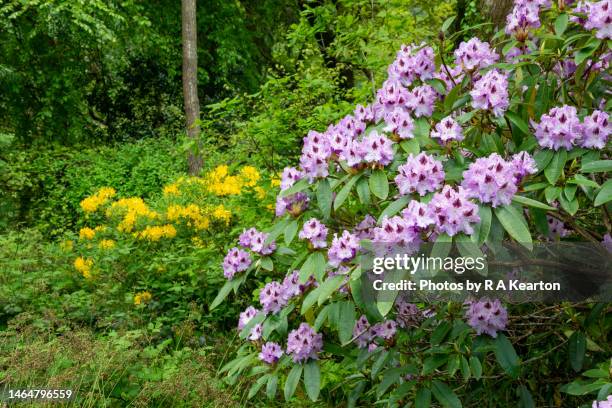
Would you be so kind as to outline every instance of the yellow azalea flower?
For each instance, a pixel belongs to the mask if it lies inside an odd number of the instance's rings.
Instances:
[[[158,241],[162,238],[173,238],[176,236],[177,232],[174,226],[170,224],[160,226],[148,226],[142,231],[137,236],[142,239],[146,239],[150,241]]]
[[[111,217],[116,213],[123,214],[123,220],[118,224],[117,229],[122,232],[131,232],[134,228],[138,217],[146,218],[151,220],[159,218],[159,214],[154,211],[150,210],[142,198],[138,197],[131,197],[118,200],[112,204],[110,209],[107,212],[107,216]]]
[[[198,236],[194,236],[191,240],[193,244],[196,248],[205,248],[205,244],[203,240],[199,237]]]
[[[91,240],[93,239],[96,233],[96,231],[95,230],[88,227],[83,227],[85,228],[80,229],[79,233],[79,237],[82,241],[84,239]]]
[[[106,230],[108,228],[104,225],[101,225],[97,226],[93,229],[97,232],[101,232]]]
[[[281,181],[280,178],[272,178],[271,181],[271,185],[274,187],[279,187],[281,185]]]
[[[164,196],[169,196],[173,195],[177,196],[180,195],[180,191],[178,185],[176,184],[169,184],[163,188],[163,192]]]
[[[93,260],[89,259],[86,259],[82,257],[79,257],[75,259],[74,264],[75,269],[81,273],[87,279],[91,277],[91,269],[93,265]]]
[[[100,206],[104,205],[108,200],[116,195],[115,189],[108,187],[103,187],[97,191],[97,192],[81,201],[80,205],[84,212],[91,213],[96,212]]]
[[[114,245],[116,244],[114,240],[108,239],[102,239],[104,240],[100,241],[99,246],[102,249],[111,249],[116,246]]]
[[[265,198],[266,196],[266,192],[262,187],[258,186],[256,188],[255,186],[255,191],[257,194],[257,198],[259,198],[261,200]]]
[[[149,302],[152,298],[152,297],[151,293],[147,291],[143,291],[136,294],[135,294],[133,299],[134,305],[140,305],[140,304]]]
[[[256,186],[261,176],[255,167],[249,166],[244,166],[240,171],[240,176],[243,178],[245,186],[252,187]]]
[[[214,218],[224,221],[227,224],[229,224],[231,217],[231,212],[225,208],[222,204],[220,204],[213,210],[212,214]]]
[[[208,217],[204,215],[204,211],[195,204],[189,204],[188,206],[174,205],[167,206],[166,215],[168,221],[178,221],[179,219],[183,219],[187,221],[187,226],[194,226],[198,230],[208,229],[210,221]]]

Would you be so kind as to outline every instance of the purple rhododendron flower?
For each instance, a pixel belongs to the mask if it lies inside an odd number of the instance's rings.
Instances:
[[[281,197],[280,194],[277,198],[275,210],[275,214],[278,218],[288,212],[294,216],[296,216],[305,211],[308,206],[310,199],[306,194],[302,192],[297,193],[293,194],[286,197]]]
[[[366,348],[373,338],[372,334],[370,330],[371,327],[365,315],[362,315],[356,322],[353,331],[353,335],[356,339],[356,343],[359,348]]]
[[[589,30],[596,30],[595,36],[600,39],[612,39],[612,0],[602,0],[602,1],[591,3],[588,10],[588,18],[584,25],[585,28]]]
[[[547,114],[541,116],[540,123],[535,125],[535,135],[540,146],[556,150],[563,148],[570,151],[582,133],[582,126],[577,115],[577,111],[575,107],[566,105],[565,106],[552,108]]]
[[[582,136],[580,140],[580,145],[585,148],[590,148],[603,149],[605,146],[612,130],[612,126],[609,120],[609,116],[607,112],[596,110],[589,116],[585,117],[582,127]]]
[[[612,395],[610,395],[603,401],[594,401],[592,405],[592,408],[612,408]]]
[[[427,204],[412,200],[408,205],[409,206],[402,211],[402,216],[408,226],[414,228],[425,229],[434,223],[434,219],[430,209]]]
[[[364,239],[373,239],[373,230],[376,225],[376,219],[368,214],[364,218],[354,229],[354,233],[359,240]]]
[[[565,228],[565,224],[561,221],[556,218],[547,215],[546,217],[548,222],[548,239],[554,240],[568,236],[571,232]]]
[[[412,45],[410,46],[402,45],[400,51],[398,51],[395,61],[388,68],[389,79],[401,81],[403,85],[408,86],[416,79],[423,81],[433,78],[435,70],[435,65],[434,60],[435,56],[432,47],[422,45],[418,46]]]
[[[304,362],[309,359],[318,359],[318,352],[320,352],[323,344],[322,339],[322,334],[317,334],[313,328],[306,323],[301,323],[299,327],[289,333],[287,343],[287,354],[291,354],[295,363]]]
[[[359,240],[356,236],[345,230],[339,238],[335,233],[330,249],[328,251],[329,264],[335,267],[339,266],[343,262],[349,261],[354,258],[359,248]]]
[[[304,174],[311,182],[316,178],[321,178],[325,177],[329,174],[328,161],[332,153],[329,141],[327,136],[318,132],[313,131],[309,131],[308,135],[304,138],[304,142],[300,159],[300,165],[303,170]]]
[[[409,112],[405,109],[400,108],[396,108],[391,112],[385,115],[384,119],[387,126],[383,130],[386,132],[394,133],[398,137],[401,139],[410,139],[414,137],[413,130],[414,128],[414,124]]]
[[[464,138],[462,131],[462,127],[450,116],[447,116],[438,123],[435,128],[431,133],[431,138],[438,138],[444,143],[450,140],[462,141]]]
[[[512,163],[514,167],[515,175],[515,182],[519,183],[525,176],[537,173],[538,169],[535,160],[530,156],[528,152],[522,151],[512,156]]]
[[[389,217],[385,216],[381,223],[381,227],[375,228],[373,240],[377,256],[389,255],[399,253],[410,254],[418,250],[421,242],[419,234],[417,230],[408,224],[404,218],[399,216]]]
[[[304,177],[303,172],[293,167],[286,167],[283,171],[281,177],[281,183],[280,188],[282,192],[292,186],[298,181]]]
[[[445,84],[446,89],[449,91],[459,83],[463,80],[464,73],[460,66],[450,67],[446,66],[446,70],[443,66],[438,72],[434,74],[434,78],[442,80]]]
[[[315,278],[311,275],[309,278],[304,284],[299,284],[299,271],[295,270],[284,278],[282,285],[282,293],[284,297],[286,302],[287,302],[294,297],[302,295],[308,288],[317,285]]]
[[[465,316],[469,325],[474,329],[475,329],[478,335],[485,333],[493,337],[497,337],[497,332],[505,330],[508,320],[507,312],[506,310],[498,299],[491,300],[484,298],[482,300],[467,302],[468,306]]]
[[[434,88],[428,85],[423,85],[413,89],[412,91],[408,93],[408,97],[406,102],[406,106],[411,109],[416,117],[424,116],[429,117],[432,115],[435,103],[438,95]]]
[[[372,333],[375,337],[379,337],[383,339],[388,340],[395,336],[397,329],[397,323],[392,320],[387,320],[380,323],[375,324],[371,329]]]
[[[239,239],[239,245],[245,248],[250,248],[252,240],[258,232],[259,231],[255,228],[249,228],[248,230],[244,229],[242,233],[240,234]]]
[[[531,28],[537,28],[541,25],[539,17],[539,8],[531,6],[518,4],[514,6],[512,12],[507,16],[505,32],[508,34],[514,34],[518,40],[522,42],[528,38],[527,31]]]
[[[468,199],[467,193],[462,187],[458,187],[458,190],[454,190],[451,186],[445,185],[441,193],[436,193],[428,205],[435,221],[435,228],[437,233],[445,233],[452,237],[460,232],[470,235],[474,233],[472,224],[479,222],[478,207]]]
[[[393,153],[392,142],[385,136],[375,131],[371,131],[362,141],[362,148],[365,153],[364,160],[369,163],[374,163],[382,165],[388,165],[393,160]]]
[[[512,162],[507,162],[495,152],[488,157],[480,158],[470,165],[468,169],[463,172],[463,180],[461,185],[469,198],[476,198],[483,203],[491,203],[492,207],[496,207],[500,205],[507,205],[511,203],[512,197],[517,193],[516,177],[515,179],[516,168]]]
[[[274,252],[276,248],[276,244],[273,240],[271,243],[267,244],[265,242],[268,237],[268,233],[261,232],[254,228],[252,228],[242,233],[239,239],[240,244],[251,249],[252,251],[261,255],[268,255]]]
[[[252,318],[256,316],[259,311],[255,308],[253,306],[249,306],[248,308],[239,315],[238,330],[243,330],[244,328],[249,322]],[[252,327],[247,339],[254,341],[261,338],[263,326],[261,324],[257,324]]]
[[[485,68],[490,65],[498,61],[499,57],[490,47],[489,43],[480,41],[478,38],[474,37],[467,42],[462,42],[454,53],[455,57],[455,62],[457,66],[461,66],[466,71],[473,71],[477,69]]]
[[[445,175],[441,162],[437,161],[432,157],[423,152],[415,156],[412,153],[408,156],[406,164],[402,165],[398,167],[398,174],[395,178],[395,182],[401,195],[406,195],[416,192],[422,196],[441,187],[444,181]]]
[[[416,325],[422,318],[422,314],[418,308],[415,304],[409,303],[400,298],[397,298],[396,303],[396,311],[397,309],[396,319],[398,326],[402,328],[405,328],[409,326]]]
[[[278,313],[287,303],[287,297],[285,293],[285,288],[280,283],[276,281],[272,281],[264,286],[259,295],[259,299],[262,306],[262,310],[267,314],[271,312],[274,313]]]
[[[280,345],[276,343],[272,342],[266,342],[262,347],[261,351],[259,355],[259,359],[268,364],[274,364],[283,356],[283,351]]]
[[[376,102],[373,107],[375,118],[375,120],[383,117],[386,112],[392,112],[397,107],[401,108],[405,106],[407,101],[409,92],[398,80],[388,79],[377,92],[376,98]]]
[[[365,106],[361,105],[357,105],[354,114],[355,119],[361,122],[370,123],[374,121],[374,112],[371,106],[369,105]]]
[[[326,238],[327,240],[328,231],[327,227],[315,218],[311,218],[311,219],[305,222],[302,229],[298,235],[300,239],[308,239],[314,248],[325,248],[327,245]]]
[[[251,259],[249,253],[236,247],[229,250],[223,261],[223,267],[224,275],[229,281],[233,278],[236,273],[244,271],[251,265]]]
[[[501,117],[509,106],[508,93],[508,86],[507,75],[502,73],[497,70],[492,70],[488,72],[474,84],[474,88],[470,93],[472,100],[472,106],[476,109],[491,110],[496,117]]]

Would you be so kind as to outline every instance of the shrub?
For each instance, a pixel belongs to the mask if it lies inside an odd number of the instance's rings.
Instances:
[[[244,231],[222,262],[227,281],[210,308],[218,306],[232,291],[252,293],[262,310],[251,306],[239,315],[238,330],[245,343],[234,360],[222,367],[232,384],[243,375],[258,375],[248,394],[251,398],[264,389],[268,399],[275,399],[279,386],[288,402],[296,395],[316,401],[322,392],[325,399],[338,403],[430,406],[432,396],[444,407],[477,406],[580,404],[605,399],[612,386],[607,371],[610,348],[605,334],[612,324],[606,306],[566,303],[548,306],[536,304],[506,306],[496,299],[476,299],[467,304],[426,302],[408,303],[406,299],[368,297],[367,251],[403,250],[404,254],[433,246],[431,256],[443,257],[452,252],[481,257],[509,242],[531,252],[535,241],[563,239],[590,242],[598,253],[605,251],[600,242],[609,243],[610,161],[605,159],[610,131],[606,87],[609,52],[609,2],[590,3],[573,7],[545,2],[517,2],[505,28],[486,42],[474,37],[453,49],[453,37],[444,38],[452,19],[444,23],[438,44],[403,46],[388,70],[389,78],[377,92],[375,101],[327,128],[324,132],[310,131],[304,139],[299,168],[285,168],[276,205],[277,222],[264,233],[257,229]],[[574,373],[589,368],[601,374],[596,381],[572,381]]]

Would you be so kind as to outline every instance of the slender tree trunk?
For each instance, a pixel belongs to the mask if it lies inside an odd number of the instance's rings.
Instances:
[[[481,3],[482,10],[494,24],[495,27],[498,28],[502,27],[505,23],[507,14],[511,11],[513,4],[513,0],[486,0]]]
[[[196,0],[181,0],[182,20],[182,35],[183,57],[182,74],[184,103],[186,118],[187,133],[189,138],[195,141],[199,147],[199,135],[200,133],[199,120],[200,109],[197,88],[197,36],[196,13]],[[189,170],[190,175],[197,175],[201,171],[202,165],[202,158],[199,154],[199,148],[197,155],[190,151],[188,158]]]

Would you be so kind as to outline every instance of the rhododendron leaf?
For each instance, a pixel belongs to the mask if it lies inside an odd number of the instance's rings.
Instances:
[[[462,375],[464,380],[467,381],[470,379],[471,375],[470,366],[468,361],[465,356],[461,356],[461,363],[460,367]]]
[[[398,382],[399,382],[400,377],[404,368],[402,367],[396,367],[389,369],[384,372],[382,380],[378,385],[376,393],[377,398],[382,398],[381,397],[386,391],[390,386]]]
[[[383,200],[387,198],[389,191],[389,186],[387,177],[384,171],[379,169],[373,171],[371,176],[369,180],[369,184],[371,192],[377,197]]]
[[[364,311],[369,321],[374,321],[383,319],[375,304],[371,299],[374,299],[376,295],[372,286],[368,283],[363,286],[363,278],[355,280],[350,280],[349,283],[351,290],[351,294],[354,301],[360,310]]]
[[[458,84],[458,85],[452,88],[449,93],[445,96],[444,101],[444,109],[447,113],[448,112],[452,111],[452,107],[455,102],[457,99],[460,93],[462,88],[461,84]]]
[[[441,95],[446,95],[447,91],[445,82],[439,79],[438,80],[437,78],[426,81],[427,84],[431,86]]]
[[[525,206],[533,207],[542,209],[547,210],[554,211],[558,210],[556,208],[545,204],[535,200],[525,197],[519,195],[515,195],[512,199],[513,202],[521,204]]]
[[[294,184],[294,185],[287,189],[282,191],[279,193],[280,197],[287,197],[291,195],[304,190],[310,186],[310,185],[307,179],[302,179],[298,181]]]
[[[479,206],[479,213],[480,221],[475,227],[475,231],[471,238],[473,242],[479,245],[483,245],[487,238],[490,232],[492,219],[492,212],[490,206]]]
[[[272,271],[273,269],[273,262],[271,258],[269,257],[262,257],[260,260],[260,264],[261,268],[268,271]]]
[[[586,351],[586,337],[583,332],[576,331],[570,336],[568,349],[569,351],[569,357],[570,363],[575,372],[579,372],[582,368]]]
[[[486,258],[479,246],[471,240],[472,239],[464,234],[460,234],[455,237],[456,246],[459,252],[464,258],[470,258],[475,261],[479,258],[482,260],[487,259]],[[482,262],[484,263],[484,268],[480,269],[473,266],[473,267],[477,273],[483,276],[488,276],[488,266],[486,262]],[[464,269],[468,270],[467,268]]]
[[[352,336],[353,329],[355,325],[356,317],[356,313],[354,303],[350,301],[344,301],[338,303],[338,320],[336,323],[338,330],[339,337],[340,341],[343,345],[351,340]]]
[[[545,169],[544,173],[547,179],[551,185],[555,184],[560,176],[567,160],[567,151],[563,149],[556,152],[553,156],[551,161]]]
[[[394,354],[392,350],[391,351],[383,350],[372,365],[371,376],[372,379],[376,378],[377,374],[382,370],[391,359],[393,355]]]
[[[287,377],[284,388],[284,397],[287,402],[294,394],[302,374],[303,366],[300,364],[295,364],[290,371]]]
[[[250,399],[255,396],[262,387],[268,380],[271,374],[267,374],[257,379],[257,380],[251,387],[248,394],[247,399]]]
[[[316,331],[318,331],[322,326],[328,318],[330,310],[331,309],[333,305],[329,304],[324,307],[324,308],[320,310],[316,318],[313,326]]]
[[[478,357],[474,356],[471,356],[469,360],[471,370],[472,374],[476,379],[480,379],[482,375],[482,365]]]
[[[284,233],[284,240],[286,245],[289,246],[295,237],[296,234],[298,229],[298,224],[296,220],[292,220],[294,221],[289,222],[285,228]]]
[[[433,373],[436,369],[447,363],[448,359],[448,354],[435,354],[435,355],[428,357],[424,360],[423,366],[421,374],[426,375]]]
[[[452,327],[450,323],[446,321],[442,321],[436,328],[433,332],[431,336],[430,341],[433,346],[439,345],[444,339],[451,330]]]
[[[456,117],[456,121],[461,124],[464,124],[472,120],[472,119],[475,115],[478,112],[474,110],[471,111],[467,112],[460,115]]]
[[[545,189],[544,193],[547,203],[551,203],[557,199],[560,195],[562,191],[563,190],[559,187],[554,186],[550,186]]]
[[[403,196],[398,199],[392,202],[383,210],[378,219],[379,224],[385,216],[389,218],[395,215],[399,212],[406,207],[410,199],[411,198],[407,196]]]
[[[320,290],[320,287],[317,287],[309,292],[304,299],[302,303],[302,305],[300,313],[303,315],[315,304],[318,298]]]
[[[210,303],[209,310],[213,311],[212,310],[214,309],[224,301],[231,291],[233,287],[233,283],[230,279],[230,281],[228,281],[222,286],[217,295],[211,304]]]
[[[532,239],[529,231],[526,225],[526,222],[521,212],[511,205],[495,208],[495,213],[498,220],[511,237],[515,239],[516,241],[531,251],[533,248]]]
[[[290,219],[287,217],[279,221],[271,228],[265,241],[264,242],[265,245],[269,244],[276,240],[277,237],[284,231],[287,224],[289,223]]]
[[[306,283],[311,276],[315,276],[316,279],[320,281],[324,273],[326,264],[325,258],[322,253],[317,251],[318,252],[314,252],[309,256],[300,269],[299,278],[299,283]]]
[[[340,208],[350,193],[355,183],[359,180],[360,176],[355,176],[350,178],[343,188],[338,192],[334,201],[334,209],[337,210]]]
[[[429,408],[431,404],[431,391],[427,388],[420,388],[417,392],[415,400],[415,407],[424,408]]]
[[[432,249],[429,256],[432,258],[438,258],[443,259],[449,254],[452,247],[452,237],[444,233],[438,236],[435,242],[432,247]],[[436,270],[430,270],[429,272],[433,275],[438,271]]]
[[[462,404],[457,396],[449,386],[442,382],[437,380],[433,380],[431,390],[434,396],[440,403],[444,408],[461,408]]]
[[[604,204],[612,200],[612,179],[606,181],[597,195],[594,202],[594,205],[597,206]]]
[[[371,201],[370,198],[370,190],[367,179],[360,179],[356,186],[357,193],[360,201],[363,205],[368,206],[369,206]]]
[[[533,158],[536,163],[538,171],[539,172],[545,169],[553,158],[554,153],[552,150],[548,149],[544,149],[536,153],[533,157]]]
[[[329,218],[331,213],[333,195],[332,190],[329,183],[327,179],[323,179],[318,182],[316,194],[318,205],[325,219]]]
[[[576,174],[573,179],[568,180],[566,184],[574,184],[579,185],[584,187],[588,187],[599,188],[600,186],[599,184],[594,181],[591,180],[580,174]]]
[[[350,392],[348,396],[347,407],[350,408],[354,408],[356,405],[357,400],[358,400],[366,386],[366,381],[359,381],[355,386]]]
[[[271,400],[275,398],[277,390],[278,384],[278,375],[274,374],[269,377],[266,388],[266,395],[269,400]]]
[[[563,192],[564,196],[570,201],[574,199],[577,190],[577,186],[575,185],[568,185],[564,187]]]
[[[583,173],[602,172],[612,172],[612,160],[598,160],[587,163],[583,164],[581,170],[579,170]]]
[[[569,19],[568,15],[565,13],[561,13],[556,19],[554,23],[555,33],[557,36],[561,36],[565,31],[567,27]]]
[[[520,400],[521,404],[521,408],[535,408],[536,406],[534,402],[530,392],[526,386],[522,384],[521,384],[518,389],[518,393]]]
[[[506,111],[506,116],[511,123],[522,132],[526,135],[529,135],[530,133],[529,127],[526,121],[522,119],[519,115],[513,112],[509,111],[507,113]]]
[[[319,291],[318,304],[321,305],[337,290],[344,282],[345,275],[336,275],[324,281],[319,288],[318,293]]]
[[[576,65],[580,65],[585,61],[598,49],[601,44],[601,40],[594,38],[592,38],[585,46],[576,52],[575,57],[575,61]]]
[[[321,381],[321,375],[319,366],[317,360],[309,360],[304,366],[304,383],[306,391],[309,397],[313,401],[317,401],[320,391]]]
[[[507,374],[508,374],[513,378],[517,378],[519,374],[520,361],[512,344],[503,333],[499,333],[495,341],[495,353],[497,361]]]
[[[401,147],[407,154],[411,154],[416,155],[420,152],[420,148],[419,141],[416,139],[410,139],[408,140],[404,140],[399,143]]]
[[[523,189],[524,192],[528,192],[540,190],[546,188],[550,184],[546,182],[538,182],[540,183],[536,183],[524,186]]]
[[[571,215],[573,215],[577,212],[579,208],[579,204],[577,199],[569,200],[564,196],[566,195],[560,195],[559,198],[559,204],[560,202],[562,208]]]

